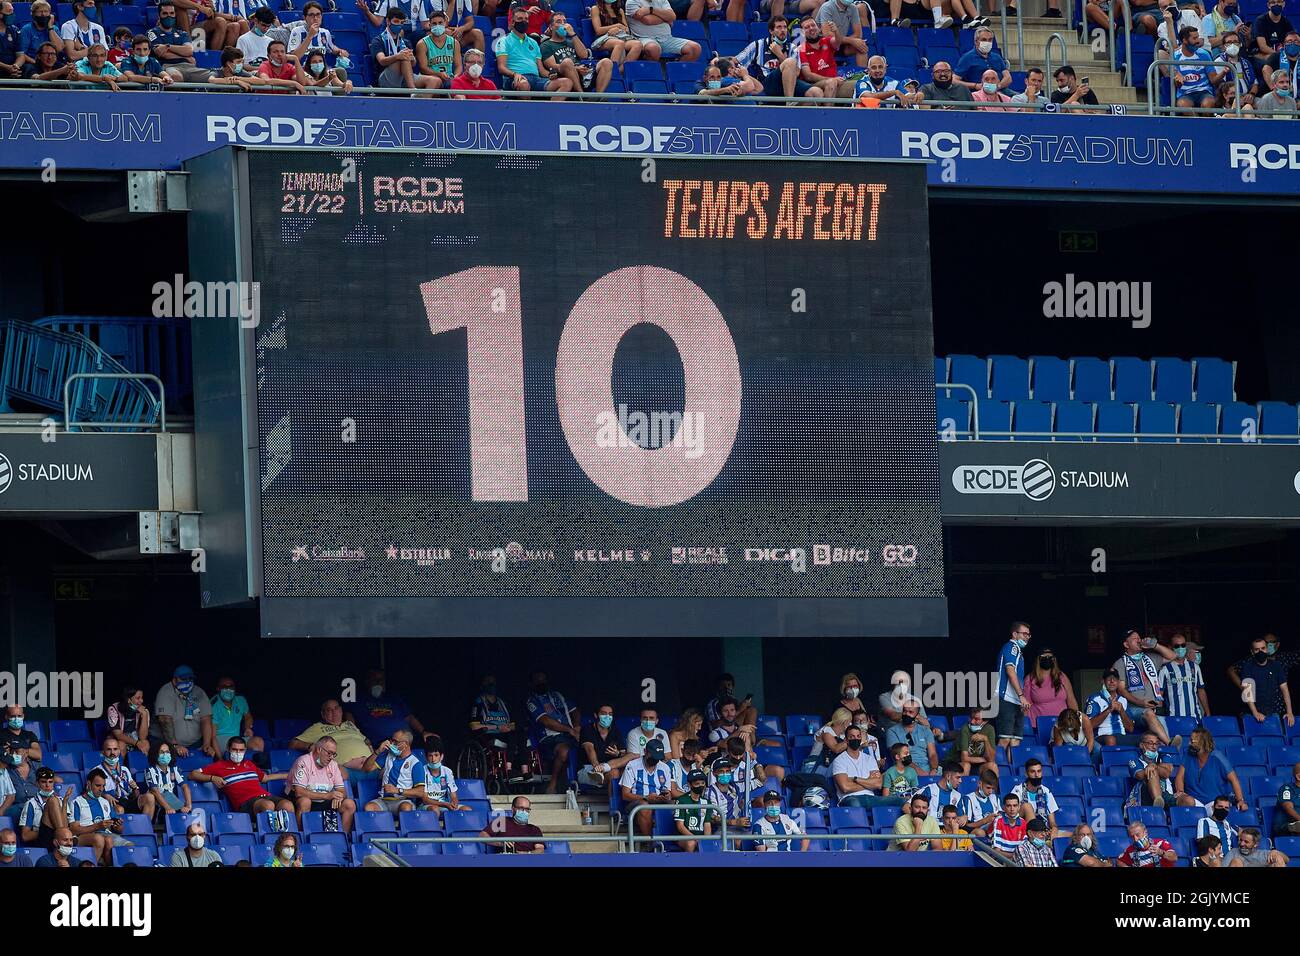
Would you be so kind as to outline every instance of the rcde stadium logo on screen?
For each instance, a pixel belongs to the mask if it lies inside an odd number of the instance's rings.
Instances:
[[[1056,475],[1050,464],[1041,459],[1033,459],[1022,465],[960,465],[953,471],[952,480],[954,488],[961,494],[1022,494],[1037,502],[1049,498],[1056,487]]]

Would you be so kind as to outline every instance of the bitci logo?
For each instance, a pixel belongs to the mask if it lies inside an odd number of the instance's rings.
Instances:
[[[854,547],[834,547],[820,544],[813,546],[813,562],[815,566],[825,566],[837,563],[869,563],[869,549]]]

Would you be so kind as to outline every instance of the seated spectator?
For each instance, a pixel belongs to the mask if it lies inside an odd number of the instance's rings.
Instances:
[[[17,821],[23,843],[29,845],[48,845],[56,830],[68,825],[66,801],[71,799],[72,788],[68,787],[65,797],[61,799],[55,791],[56,778],[54,772],[45,766],[35,771],[35,785],[32,790],[20,789],[12,806],[20,806]]]
[[[1109,36],[1110,24],[1111,0],[1086,0],[1085,11],[1088,22],[1096,26],[1102,34]],[[1090,28],[1088,32],[1090,38],[1098,32]]]
[[[962,775],[980,774],[986,769],[996,776],[1000,773],[996,758],[996,739],[993,728],[984,715],[982,706],[974,706],[969,710],[970,720],[957,731],[953,752],[960,764]]]
[[[142,791],[121,756],[121,746],[112,736],[105,738],[101,748],[101,762],[94,768],[103,771],[105,779],[103,795],[113,804],[116,813],[140,813],[152,818],[157,804],[151,793]]]
[[[704,715],[698,708],[688,707],[680,714],[673,728],[668,734],[667,752],[674,758],[680,758],[682,754],[682,746],[689,741],[695,741],[698,745],[704,725]]]
[[[120,820],[114,816],[115,810],[114,804],[105,794],[107,777],[103,769],[96,767],[86,775],[86,791],[67,805],[67,825],[78,845],[92,848],[104,866],[111,865],[111,851],[114,845],[132,845],[120,836],[123,828]]]
[[[120,63],[119,68],[127,81],[158,86],[168,86],[174,82],[172,74],[164,69],[160,61],[150,54],[150,42],[147,36],[141,35],[136,38],[128,56]],[[131,745],[142,744],[139,749],[148,754],[148,739],[134,738],[128,733],[120,731],[119,740]],[[109,720],[110,733],[114,733],[112,716]],[[135,692],[142,697],[142,691]],[[147,714],[144,719],[147,725]]]
[[[1175,772],[1172,764],[1162,761],[1158,750],[1159,744],[1153,732],[1147,732],[1140,737],[1137,753],[1129,762],[1131,788],[1125,806],[1153,806],[1162,808],[1175,802],[1172,778]]]
[[[1238,834],[1238,846],[1225,856],[1227,866],[1231,868],[1285,868],[1289,862],[1287,855],[1276,849],[1266,849],[1261,846],[1262,839],[1260,831],[1253,827],[1245,827]]]
[[[1093,731],[1093,723],[1081,710],[1067,709],[1057,715],[1052,732],[1052,746],[1081,746],[1091,755],[1097,746]]]
[[[196,65],[191,38],[187,29],[178,26],[175,3],[165,2],[158,7],[158,19],[156,25],[149,30],[148,37],[154,55],[176,81],[199,83],[206,82],[211,71]]]
[[[39,858],[34,865],[40,867],[73,868],[70,860],[78,842],[68,826],[63,826],[54,831],[50,842],[42,844],[49,847],[49,851],[46,855]]]
[[[31,22],[24,25],[19,32],[20,51],[26,59],[25,66],[35,66],[38,53],[43,44],[49,43],[54,47],[57,53],[61,54],[64,48],[64,44],[59,27],[54,20],[52,8],[48,0],[34,0],[30,8]]]
[[[266,748],[264,739],[253,734],[254,718],[246,698],[237,691],[233,678],[223,677],[217,681],[217,694],[208,701],[212,711],[215,743],[218,751],[224,751],[230,738],[241,735],[245,740],[249,751],[262,754]]]
[[[895,822],[892,832],[899,838],[888,842],[886,849],[906,852],[927,851],[931,849],[931,840],[918,838],[901,839],[919,834],[936,834],[940,833],[937,819],[930,815],[930,801],[924,790],[915,792]]]
[[[1182,65],[1186,63],[1207,64],[1214,60],[1214,55],[1202,47],[1199,33],[1195,27],[1182,27],[1178,34],[1180,44],[1171,57],[1180,64],[1173,67],[1172,80],[1177,91],[1175,106],[1182,108],[1212,108],[1215,104],[1215,91],[1225,72],[1202,65]]]
[[[444,810],[459,810],[458,786],[451,768],[446,765],[442,741],[440,737],[432,736],[425,740],[425,752],[424,783],[419,810],[430,811],[441,815]]]
[[[1173,780],[1173,788],[1180,806],[1209,806],[1220,794],[1232,792],[1237,809],[1249,809],[1241,783],[1230,762],[1217,750],[1212,734],[1203,727],[1199,727],[1192,733],[1188,749]]]
[[[384,28],[388,20],[388,15],[394,10],[402,10],[404,23],[409,17],[408,32],[416,30],[422,31],[427,30],[427,25],[430,5],[424,0],[380,0],[372,10],[365,0],[356,0],[356,5],[374,28]],[[481,5],[483,16],[494,17],[498,0],[482,0]]]
[[[1096,839],[1092,828],[1086,823],[1080,823],[1072,832],[1069,845],[1065,849],[1061,863],[1061,867],[1083,867],[1087,868],[1114,867],[1114,862],[1101,856],[1097,849]]]
[[[1291,81],[1290,89],[1294,92],[1297,76],[1297,71],[1300,67],[1300,32],[1293,29],[1286,34],[1283,44],[1265,59],[1260,69],[1263,82],[1270,90],[1274,89],[1273,74],[1278,71],[1289,74]],[[1236,686],[1240,686],[1242,668],[1251,659],[1247,658],[1228,667],[1228,674]]]
[[[493,675],[485,675],[480,682],[480,691],[472,706],[469,727],[470,731],[477,736],[506,740],[507,735],[515,732],[516,728],[506,703],[498,694],[496,680]]]
[[[1238,30],[1250,31],[1238,14],[1238,0],[1219,0],[1201,20],[1199,26],[1203,45],[1212,53],[1218,53],[1226,41],[1228,35],[1236,35]]]
[[[413,736],[410,730],[397,730],[388,738],[382,741],[361,769],[369,774],[379,770],[380,790],[378,797],[366,804],[365,809],[369,811],[389,810],[396,819],[402,811],[415,810],[415,803],[422,795],[423,782],[422,761],[413,749]]]
[[[768,769],[758,763],[752,751],[748,749],[742,737],[731,737],[725,742],[723,750],[733,761],[733,784],[743,795],[747,795],[751,805],[758,806],[761,802],[754,797],[767,781]]]
[[[706,705],[705,717],[710,731],[722,724],[738,724],[743,727],[757,725],[758,711],[753,705],[753,694],[747,694],[742,700],[735,697],[735,679],[730,673],[724,673],[718,677],[716,695]],[[722,715],[723,705],[729,701],[736,705],[734,714],[729,720]]]
[[[867,16],[864,5],[848,0],[827,0],[818,7],[815,16],[821,35],[831,41],[831,50],[835,56],[852,57],[858,67],[866,67],[868,58],[868,48],[864,33],[863,17]]]
[[[687,740],[682,744],[680,757],[670,759],[674,780],[679,790],[686,790],[687,776],[691,770],[698,769],[705,770],[707,760],[714,752],[712,748],[706,753],[697,740]]]
[[[285,42],[275,39],[269,43],[267,48],[268,58],[263,61],[258,69],[258,74],[266,85],[296,93],[305,93],[305,88],[302,82],[303,77],[300,64],[296,59],[287,54]]]
[[[96,0],[76,0],[72,4],[74,18],[64,23],[59,31],[63,44],[63,51],[68,60],[74,62],[84,60],[89,54],[91,47],[98,45],[104,47],[106,59],[108,40],[108,36],[104,28],[98,21],[99,14],[96,5]]]
[[[1136,821],[1128,824],[1127,832],[1132,842],[1116,860],[1116,866],[1128,868],[1171,867],[1176,864],[1177,854],[1168,841],[1159,837],[1150,837],[1144,823]]]
[[[24,67],[23,78],[44,81],[52,81],[70,79],[76,75],[76,64],[65,61],[60,64],[61,49],[50,43],[45,43],[40,46],[34,63],[29,63]]]
[[[271,32],[276,23],[277,18],[273,11],[266,5],[255,10],[249,20],[250,30],[238,37],[235,45],[243,53],[245,66],[248,70],[256,72],[268,56],[268,47],[272,39]],[[375,43],[380,43],[382,39],[376,39]]]
[[[1261,68],[1267,60],[1279,52],[1285,46],[1287,34],[1294,32],[1294,27],[1284,13],[1284,0],[1269,0],[1267,11],[1257,16],[1253,24],[1249,37],[1253,37],[1253,42],[1247,44],[1249,53],[1255,61],[1257,69]],[[1297,54],[1300,54],[1300,44],[1298,44]]]
[[[707,67],[698,90],[698,95],[710,97],[712,102],[742,102],[745,96],[754,95],[762,92],[762,84],[729,58],[718,58]]]
[[[925,775],[932,773],[932,768],[937,768],[939,764],[934,734],[929,727],[919,722],[919,704],[914,700],[903,706],[901,723],[888,731],[885,740],[888,747],[900,742],[908,744],[918,774]]]
[[[788,20],[779,14],[769,20],[767,37],[755,40],[749,48],[749,69],[763,84],[762,95],[773,97],[819,97],[823,94],[820,89],[800,79],[800,68],[798,56],[792,53]],[[859,681],[858,692],[862,689]]]
[[[117,80],[123,79],[121,72],[107,61],[107,51],[104,45],[96,43],[89,50],[85,57],[76,61],[75,66],[76,78],[97,85],[104,85],[114,92],[118,92]]]
[[[485,48],[485,40],[483,32],[477,27],[475,16],[475,5],[473,0],[437,0],[430,9],[437,8],[440,2],[446,15],[447,29],[455,38],[462,52],[472,48],[483,52]]]
[[[233,737],[228,742],[226,759],[213,762],[202,768],[190,771],[190,779],[197,782],[210,782],[226,797],[232,811],[253,815],[274,810],[293,811],[293,805],[286,799],[274,798],[263,785],[265,781],[283,780],[289,777],[287,773],[267,774],[248,760],[246,744],[242,737]]]
[[[740,710],[738,702],[732,697],[719,702],[719,721],[711,730],[708,737],[709,743],[718,744],[732,736],[737,735],[752,741],[756,732],[755,724],[742,723],[738,715]]]
[[[1150,3],[1139,3],[1135,0],[1127,0],[1127,5],[1131,20],[1132,27],[1138,32],[1155,36],[1161,24],[1162,13],[1159,4],[1154,0]]]
[[[1025,82],[1025,91],[1011,95],[1012,103],[1026,105],[1020,112],[1040,112],[1042,107],[1046,106],[1050,101],[1043,92],[1044,74],[1040,68],[1032,67],[1027,71]]]
[[[540,55],[543,69],[570,80],[574,90],[593,90],[597,92],[605,92],[612,75],[613,61],[606,57],[596,61],[562,11],[555,11],[549,26],[549,31],[540,44]]]
[[[1050,845],[1051,832],[1047,823],[1042,817],[1035,817],[1028,820],[1026,837],[1017,847],[1014,858],[1022,867],[1041,868],[1054,868],[1058,865]]]
[[[713,782],[706,793],[705,802],[716,806],[725,818],[728,829],[747,831],[751,824],[750,811],[744,801],[744,795],[735,788],[733,777],[734,762],[730,756],[724,753],[714,759],[711,769]],[[735,841],[733,849],[743,849],[741,841]]]
[[[15,22],[14,9],[11,0],[0,0],[0,79],[21,78],[23,66],[29,59],[23,54],[21,33]]]
[[[599,0],[589,8],[591,25],[595,36],[592,45],[593,50],[607,52],[609,60],[619,69],[624,61],[634,61],[640,57],[642,50],[642,42],[634,37],[629,29],[622,3],[617,1]]]
[[[321,720],[306,729],[288,744],[291,749],[303,752],[310,750],[322,736],[329,735],[335,740],[337,747],[337,761],[343,768],[360,771],[373,751],[371,744],[352,721],[344,719],[343,711],[338,699],[329,699],[324,702],[320,710]]]
[[[708,786],[708,775],[703,769],[692,769],[686,775],[685,792],[674,801],[678,806],[674,813],[675,827],[678,835],[694,837],[709,836],[721,818],[719,811],[712,807],[706,806],[701,809],[699,805],[703,804]],[[697,852],[699,848],[698,840],[675,841],[678,848],[686,852]]]
[[[256,89],[265,89],[269,91],[269,87],[261,77],[247,71],[243,52],[236,47],[226,47],[221,54],[221,68],[211,75],[208,82],[213,84],[238,86],[242,92],[252,92]],[[289,747],[294,747],[292,740]]]
[[[185,867],[204,867],[223,862],[219,853],[207,847],[207,836],[204,823],[201,818],[197,818],[186,827],[186,846],[176,848],[170,857],[169,868]]]
[[[628,818],[633,819],[632,808],[646,804],[653,805],[668,804],[680,795],[673,778],[672,769],[667,761],[663,744],[658,738],[652,738],[646,743],[644,753],[627,763],[620,777],[623,803],[628,809]],[[653,833],[654,815],[650,812],[635,814],[637,834],[648,836]],[[651,844],[645,843],[642,848],[649,848]]]
[[[781,837],[785,839],[771,839],[759,841],[754,845],[754,849],[760,851],[792,851],[792,844],[790,837],[802,835],[803,831],[796,821],[782,811],[782,797],[777,791],[767,791],[763,798],[763,814],[756,819],[756,831],[766,836]],[[799,852],[808,851],[810,841],[806,837],[800,841]]]
[[[578,782],[589,786],[606,787],[610,779],[616,778],[618,770],[638,756],[624,746],[614,725],[614,712],[611,705],[605,704],[598,708],[595,722],[583,728],[578,742],[585,763],[578,773]]]
[[[522,795],[514,798],[511,805],[512,811],[509,816],[501,816],[494,818],[480,834],[484,837],[540,837],[544,834],[536,825],[529,823],[531,804],[527,797]],[[505,853],[527,853],[542,852],[543,844],[526,840],[515,839],[510,842],[504,842],[487,844]]]
[[[1191,862],[1192,868],[1218,868],[1223,866],[1223,850],[1221,842],[1218,837],[1211,835],[1196,838],[1195,845],[1196,855]]]
[[[1116,746],[1118,736],[1131,734],[1135,728],[1129,704],[1120,694],[1121,679],[1117,670],[1111,669],[1104,674],[1102,687],[1098,693],[1089,699],[1086,710],[1086,717],[1097,743],[1104,746]],[[1145,722],[1148,717],[1143,713],[1138,716]]]
[[[991,836],[993,825],[1000,812],[1001,802],[998,797],[998,777],[989,768],[980,772],[976,789],[964,796],[963,803],[959,805],[959,815],[964,818],[966,829],[974,835]]]
[[[642,43],[642,56],[649,60],[659,60],[664,56],[675,57],[683,61],[694,61],[701,55],[702,49],[697,42],[673,36],[671,26],[678,18],[669,0],[625,0],[624,11],[631,34]]]
[[[863,731],[854,725],[845,730],[845,750],[836,757],[831,766],[831,776],[835,783],[839,804],[845,806],[875,806],[877,801],[876,792],[883,786],[883,776],[873,755],[865,748]]]
[[[856,105],[880,108],[894,108],[911,105],[914,97],[905,91],[899,81],[886,76],[887,64],[885,57],[873,54],[868,61],[867,74],[856,81],[853,93]]]
[[[940,779],[921,787],[918,792],[926,796],[928,805],[936,816],[946,805],[960,805],[963,797],[960,792],[961,780],[961,772],[960,765],[954,762],[948,762],[943,765]]]
[[[955,104],[972,102],[973,98],[970,89],[953,79],[954,74],[951,66],[948,62],[941,60],[933,66],[931,82],[920,87],[922,109],[948,109],[963,108]]]
[[[1292,766],[1292,779],[1282,784],[1278,791],[1274,821],[1274,834],[1279,836],[1300,835],[1300,807],[1295,806],[1300,800],[1300,762]]]
[[[903,28],[912,27],[919,20],[923,22],[927,15],[932,16],[936,29],[946,29],[952,26],[952,18],[943,14],[940,0],[888,0],[889,20],[882,25],[892,25]],[[974,5],[953,3],[954,9],[964,10],[969,6],[972,12],[970,17],[963,16],[962,28],[970,28],[980,19],[974,16]]]
[[[348,797],[343,777],[337,761],[338,748],[337,741],[332,736],[324,735],[317,740],[309,752],[296,758],[287,776],[286,792],[301,828],[304,812],[320,811],[324,817],[337,814],[337,832],[350,833],[356,810],[356,802]]]
[[[156,742],[165,741],[171,745],[172,752],[178,757],[187,757],[192,749],[196,749],[215,760],[221,752],[216,749],[210,702],[207,694],[195,685],[194,672],[188,665],[180,665],[175,669],[172,680],[160,688],[156,695],[153,713],[154,720],[149,729],[150,739]]]
[[[509,13],[512,17],[516,11],[525,12],[528,16],[528,33],[539,38],[545,33],[553,15],[553,0],[511,0]]]
[[[640,756],[645,750],[646,744],[653,739],[659,740],[665,753],[672,753],[672,747],[668,733],[658,726],[659,716],[656,710],[652,707],[642,708],[639,717],[639,725],[628,731],[625,742],[626,750],[636,756]]]
[[[939,827],[940,833],[952,835],[951,837],[932,842],[935,850],[964,852],[973,850],[973,844],[962,825],[959,809],[956,805],[949,804],[942,808]]]
[[[1012,790],[1020,799],[1020,809],[1023,816],[1030,821],[1041,818],[1045,820],[1053,838],[1057,835],[1055,815],[1059,808],[1056,798],[1049,788],[1043,784],[1043,764],[1038,758],[1029,758],[1024,765],[1026,777],[1024,782],[1016,785]]]
[[[450,88],[454,76],[461,72],[461,49],[455,37],[447,31],[445,14],[440,11],[430,13],[430,31],[416,43],[416,54],[419,73],[434,81],[434,88],[443,89]]]
[[[1011,84],[1011,75],[1009,66],[1003,56],[994,49],[994,35],[992,30],[987,27],[980,27],[975,32],[975,40],[973,48],[961,55],[953,71],[957,82],[973,92],[981,89],[986,80],[985,74],[990,70],[994,73],[995,93]]]
[[[805,16],[801,22],[803,41],[800,51],[800,78],[805,82],[820,89],[823,97],[837,97],[841,84],[834,52],[838,46],[835,38],[822,35],[817,19],[813,16]],[[847,689],[841,688],[842,697]],[[839,706],[844,706],[843,700]]]
[[[1014,792],[1008,792],[1002,798],[1002,813],[993,821],[991,835],[994,850],[1009,858],[1014,859],[1017,849],[1027,836],[1028,821],[1020,813],[1020,800]]]
[[[581,715],[577,707],[570,707],[562,694],[550,689],[545,671],[536,671],[529,677],[533,692],[525,704],[534,728],[533,735],[542,764],[551,770],[547,793],[556,793],[560,787],[560,780],[567,778],[567,765],[570,749],[580,738]]]
[[[879,731],[882,736],[887,735],[889,730],[901,722],[903,706],[911,701],[918,706],[917,721],[931,729],[937,741],[945,739],[941,731],[931,726],[926,710],[920,699],[911,692],[911,676],[905,671],[897,670],[891,677],[891,690],[880,694],[878,699],[879,713]],[[919,100],[919,96],[913,96],[913,100]]]
[[[263,866],[271,868],[284,868],[288,867],[301,868],[303,864],[301,858],[298,834],[291,832],[284,832],[276,839],[272,854],[268,860]]]
[[[1236,90],[1230,83],[1225,83],[1220,86],[1216,102],[1216,106],[1220,111],[1215,118],[1256,118],[1253,103],[1243,103],[1239,113],[1237,109],[1238,94]]]
[[[130,28],[123,26],[114,30],[111,44],[108,50],[108,61],[121,70],[124,60],[129,60],[132,50],[133,33]]]
[[[192,810],[192,796],[191,791],[182,774],[174,764],[174,758],[169,745],[162,742],[150,755],[150,764],[145,773],[145,784],[144,788],[153,799],[156,807],[161,808],[165,815],[171,815],[178,811],[186,815]]]
[[[1212,835],[1218,838],[1225,852],[1230,851],[1235,843],[1238,830],[1226,820],[1232,809],[1232,798],[1227,795],[1218,795],[1207,809],[1207,816],[1197,821],[1197,838]]]
[[[1099,105],[1099,100],[1088,84],[1079,82],[1073,67],[1065,64],[1055,70],[1053,75],[1057,89],[1050,94],[1050,103],[1067,107],[1079,104],[1093,106]]]
[[[1175,634],[1170,646],[1177,654],[1181,647],[1184,657],[1175,662],[1167,662],[1161,673],[1162,681],[1170,680],[1171,684],[1164,693],[1170,716],[1188,716],[1196,718],[1209,714],[1209,704],[1198,663],[1185,659],[1188,649],[1185,635]],[[1255,66],[1240,35],[1234,32],[1224,34],[1220,57],[1226,63],[1224,81],[1220,87],[1221,99],[1227,91],[1235,91],[1236,96],[1229,108],[1235,108],[1235,99],[1240,98],[1243,108],[1253,107],[1262,89]]]
[[[561,95],[574,89],[573,81],[554,73],[542,69],[540,44],[528,34],[528,14],[524,8],[512,7],[511,32],[498,39],[494,47],[497,58],[498,72],[503,79],[503,89],[507,81],[515,91],[551,92],[561,94],[551,99],[562,101],[565,97]],[[650,0],[630,0],[631,3],[648,3]],[[668,0],[657,0],[666,6]]]
[[[411,731],[413,743],[420,744],[424,739],[436,736],[433,732],[427,730],[403,697],[393,692],[387,684],[385,672],[381,669],[373,669],[367,673],[365,685],[369,693],[355,706],[355,714],[347,714],[369,740],[380,740],[391,736],[399,730]]]
[[[808,759],[812,772],[816,772],[820,768],[829,768],[835,757],[845,750],[845,732],[854,720],[852,712],[845,708],[838,708],[832,713],[829,721],[819,729],[814,736],[811,750]]]
[[[19,868],[31,868],[33,864],[30,858],[24,854],[18,854],[17,836],[13,829],[7,828],[0,829],[0,868],[8,867]]]
[[[882,796],[894,796],[907,800],[919,787],[919,777],[912,764],[910,749],[906,743],[896,743],[890,749],[894,764],[884,772],[882,779],[883,784]]]
[[[244,0],[213,0],[211,14],[207,14],[200,25],[205,34],[205,48],[209,50],[223,50],[227,47],[235,46],[242,35],[250,29],[249,10]]]
[[[5,720],[0,732],[0,748],[11,755],[19,756],[26,761],[39,765],[43,758],[43,751],[35,732],[24,727],[26,719],[24,708],[17,706],[4,707]]]
[[[485,60],[483,52],[476,49],[467,49],[461,58],[465,70],[452,79],[452,89],[456,91],[453,98],[462,100],[467,98],[484,99],[501,99],[501,96],[489,95],[486,91],[496,92],[497,88],[495,82],[482,76]]]
[[[173,0],[177,8],[178,26],[188,33],[200,14],[206,17],[214,15],[214,8],[209,0]]]
[[[302,20],[295,24],[289,32],[289,38],[286,42],[288,52],[301,62],[305,62],[308,53],[313,50],[318,50],[325,54],[335,57],[341,83],[347,80],[346,70],[350,65],[349,52],[335,44],[331,32],[322,26],[323,16],[323,8],[317,0],[309,0],[302,8]]]

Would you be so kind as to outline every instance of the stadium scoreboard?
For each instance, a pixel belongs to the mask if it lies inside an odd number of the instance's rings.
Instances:
[[[824,161],[253,150],[247,152],[252,276],[259,284],[260,323],[255,332],[264,634],[469,635],[473,634],[929,634],[946,632],[935,432],[926,187],[922,165]]]

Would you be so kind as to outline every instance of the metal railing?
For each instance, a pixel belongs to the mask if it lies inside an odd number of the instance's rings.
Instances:
[[[147,373],[122,373],[76,372],[66,378],[63,385],[64,405],[64,431],[71,432],[75,427],[108,428],[131,430],[152,430],[153,421],[131,421],[128,417],[112,418],[114,412],[122,411],[125,407],[119,397],[125,394],[122,390],[114,390],[106,401],[100,401],[101,397],[93,389],[89,390],[90,401],[95,407],[93,411],[105,411],[111,416],[105,421],[73,420],[71,395],[74,382],[85,380],[101,380],[151,382],[157,385],[159,394],[156,400],[151,396],[153,411],[157,414],[162,432],[167,432],[165,386],[157,376]],[[86,390],[78,386],[78,407],[84,406],[86,402]]]
[[[963,389],[970,393],[972,401],[973,428],[975,440],[979,440],[980,433],[979,422],[979,398],[973,387],[962,383],[935,383],[935,389],[949,391],[953,389]],[[967,430],[958,430],[959,435]]]
[[[1210,61],[1197,61],[1154,58],[1147,71],[1148,115],[1172,113],[1222,114],[1225,110],[1215,107],[1180,107],[1176,105],[1178,97],[1172,70],[1167,71],[1165,78],[1168,82],[1170,94],[1170,107],[1158,106],[1159,90],[1156,72],[1159,67],[1185,65],[1200,63],[1204,69],[1215,68],[1225,68],[1232,73],[1232,81],[1237,92],[1235,99],[1235,115],[1243,115],[1241,90],[1242,74],[1240,67],[1225,59],[1217,58]],[[1251,110],[1257,116],[1272,116],[1276,115],[1295,116],[1295,110]]]
[[[1021,5],[1017,2],[1015,19],[1017,46],[1017,53],[1018,71],[1023,72],[1025,68],[1023,25],[1023,16]],[[1008,25],[1007,0],[1003,0],[1000,11],[1002,36],[1001,40],[1002,50],[1009,49],[1008,40]]]
[[[1059,32],[1053,32],[1045,41],[1043,75],[1046,80],[1053,77],[1053,66],[1051,55],[1053,40],[1060,43],[1062,54],[1061,66],[1068,64],[1068,46],[1064,37]]]

